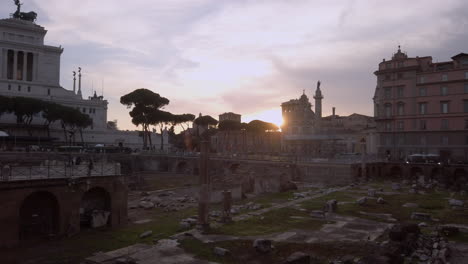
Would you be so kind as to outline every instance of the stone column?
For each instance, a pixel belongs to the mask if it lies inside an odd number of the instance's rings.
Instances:
[[[13,72],[13,80],[17,80],[17,75],[18,59],[18,51],[14,50],[13,51],[14,55]]]
[[[223,209],[222,222],[227,223],[231,222],[232,221],[231,214],[232,200],[232,196],[231,191],[226,190],[222,192],[223,196]]]
[[[22,80],[25,81],[27,80],[27,52],[23,51],[23,67],[22,76]]]
[[[7,79],[7,70],[8,54],[8,50],[6,49],[2,49],[2,67],[1,74],[3,79]]]
[[[35,81],[38,79],[38,72],[39,54],[37,53],[33,53],[33,76],[32,80]]]
[[[203,232],[208,231],[209,227],[209,207],[211,192],[210,187],[211,189],[211,183],[210,178],[208,174],[208,149],[209,149],[207,140],[200,142],[201,148],[200,158],[199,163],[200,161],[199,168],[200,168],[199,175],[199,182],[200,186],[199,195],[198,218],[198,228]]]

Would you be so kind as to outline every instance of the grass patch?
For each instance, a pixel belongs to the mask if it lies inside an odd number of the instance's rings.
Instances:
[[[248,219],[227,224],[221,226],[212,230],[212,233],[239,236],[252,236],[269,234],[286,231],[292,229],[298,229],[315,230],[320,228],[325,222],[320,220],[311,219],[306,212],[291,208],[280,208],[282,209],[273,210],[260,216],[254,216]],[[295,216],[297,217],[290,217]]]
[[[355,195],[345,191],[341,191],[332,193],[313,199],[308,200],[304,202],[300,203],[301,207],[308,210],[321,210],[327,201],[330,200],[334,199],[338,201],[339,202],[347,202],[354,201],[358,198]]]

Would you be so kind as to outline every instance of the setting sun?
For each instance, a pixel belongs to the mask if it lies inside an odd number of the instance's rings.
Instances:
[[[248,123],[249,122],[253,120],[259,120],[276,124],[280,129],[283,122],[281,110],[280,108],[274,108],[276,109],[272,109],[258,112],[244,115],[242,117],[242,122]]]

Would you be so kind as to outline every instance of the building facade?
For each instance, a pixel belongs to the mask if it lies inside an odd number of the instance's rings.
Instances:
[[[78,74],[74,73],[73,90],[64,89],[60,84],[60,62],[63,48],[46,45],[44,40],[47,32],[45,28],[38,25],[32,21],[19,18],[0,19],[0,95],[11,97],[29,97],[73,107],[90,116],[93,121],[92,125],[84,130],[83,137],[84,143],[115,145],[121,143],[125,146],[136,147],[141,147],[143,143],[138,131],[122,131],[108,128],[107,121],[108,102],[101,96],[94,95],[86,99],[82,97],[81,80],[82,76],[80,67]],[[0,117],[0,130],[4,130],[15,136],[23,136],[21,130],[16,125],[16,117],[12,114],[5,114]],[[59,141],[65,141],[63,130],[58,122],[51,124],[51,137]],[[45,123],[40,114],[35,116],[31,125],[37,128]],[[46,130],[35,129],[35,136],[47,136]],[[154,133],[153,138],[160,136]],[[157,138],[154,142],[161,142]],[[79,138],[73,140],[79,142]],[[165,140],[167,146],[167,138]]]
[[[220,114],[219,117],[219,122],[221,122],[227,120],[234,121],[240,123],[241,121],[241,116],[240,114],[236,114],[231,112],[225,112],[227,113]]]
[[[468,161],[468,54],[461,53],[452,57],[450,61],[434,63],[431,56],[421,57],[409,57],[399,49],[390,60],[382,60],[374,74],[377,76],[377,84],[374,97],[374,114],[378,131],[378,152],[392,159],[402,159],[411,154],[438,154],[443,159],[455,161]]]
[[[376,153],[375,142],[374,122],[372,117],[357,114],[353,114],[349,116],[339,116],[335,114],[335,107],[331,116],[322,117],[322,103],[323,97],[319,81],[314,95],[315,103],[315,113],[312,109],[312,105],[304,92],[299,99],[293,99],[286,102],[282,103],[283,126],[282,127],[282,152],[319,158],[331,158],[343,153],[359,153],[364,151],[368,154],[372,154]],[[366,142],[365,149],[362,149],[362,142]]]

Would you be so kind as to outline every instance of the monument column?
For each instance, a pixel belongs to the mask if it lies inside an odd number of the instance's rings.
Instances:
[[[2,49],[2,65],[1,74],[3,79],[7,79],[7,67],[8,57],[8,53],[7,49]]]
[[[22,80],[25,81],[27,80],[27,72],[26,74],[27,68],[27,52],[23,51],[23,65],[22,76]]]
[[[33,77],[32,79],[33,81],[37,81],[38,77],[38,70],[39,58],[39,54],[37,53],[33,53],[33,73],[32,77]]]
[[[14,55],[13,72],[13,80],[17,80],[17,75],[18,59],[18,51],[14,50],[13,51]]]

